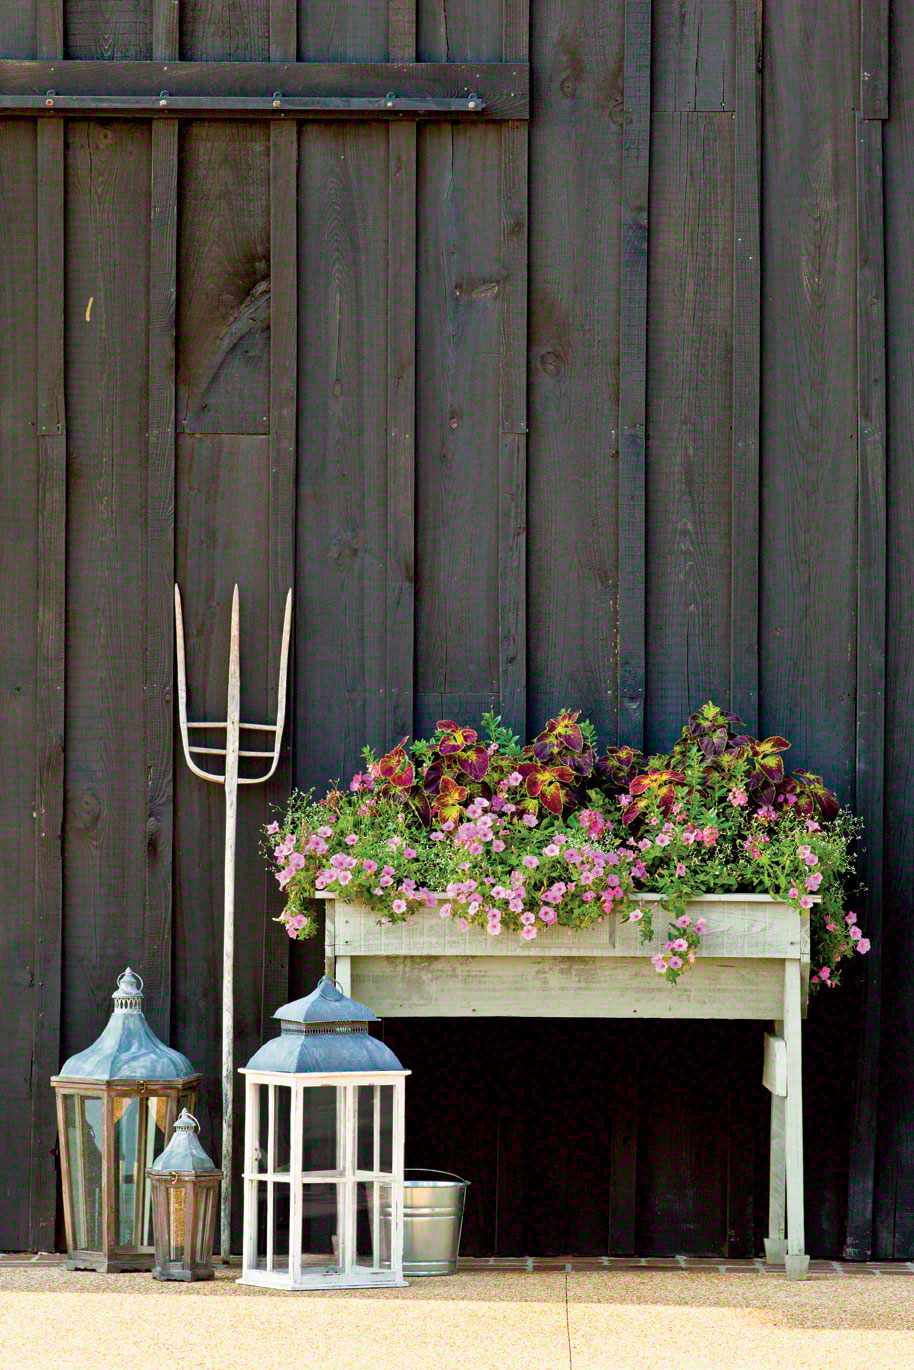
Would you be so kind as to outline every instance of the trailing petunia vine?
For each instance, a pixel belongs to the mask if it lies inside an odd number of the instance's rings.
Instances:
[[[707,893],[764,893],[810,913],[815,985],[835,986],[845,957],[870,950],[854,912],[846,910],[848,892],[854,888],[853,849],[859,826],[814,773],[784,770],[785,738],[750,738],[738,719],[709,703],[690,717],[670,754],[645,758],[631,748],[612,748],[598,756],[594,730],[577,712],[562,711],[526,746],[489,713],[478,730],[443,719],[429,740],[403,740],[382,758],[365,751],[363,769],[319,800],[311,793],[293,793],[283,816],[267,827],[271,861],[287,901],[281,919],[290,938],[305,938],[316,932],[312,898],[326,892],[368,905],[383,921],[398,922],[425,907],[465,929],[475,925],[491,936],[547,937],[554,926],[585,928],[610,916],[639,926],[643,942],[654,941],[654,918],[661,909],[668,927],[652,959],[656,970],[673,984],[695,960],[708,924],[690,913],[689,901]]]

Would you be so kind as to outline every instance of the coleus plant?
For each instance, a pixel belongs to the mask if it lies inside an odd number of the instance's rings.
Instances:
[[[612,747],[597,758],[594,728],[575,711],[562,710],[525,746],[492,713],[484,717],[481,730],[445,718],[426,740],[402,739],[380,759],[366,749],[364,767],[344,789],[333,787],[324,798],[295,794],[282,818],[268,828],[277,878],[288,899],[281,919],[292,937],[305,937],[316,929],[308,899],[323,891],[342,891],[375,909],[384,920],[396,921],[427,905],[464,926],[533,940],[557,924],[582,928],[610,915],[640,926],[644,940],[653,939],[652,914],[636,896],[646,890],[660,895],[670,926],[653,958],[657,971],[674,983],[697,958],[706,926],[689,915],[688,901],[706,892],[764,892],[810,912],[817,986],[836,985],[844,958],[870,948],[855,913],[846,911],[847,892],[853,888],[853,845],[858,826],[814,772],[784,770],[785,738],[752,738],[737,718],[709,703],[690,716],[671,752],[646,759],[632,747]]]

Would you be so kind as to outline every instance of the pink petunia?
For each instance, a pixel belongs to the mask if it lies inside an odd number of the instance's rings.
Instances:
[[[856,942],[856,949],[858,953],[865,954],[870,950],[871,944],[870,939],[863,937]]]
[[[682,959],[677,955],[672,955],[669,959],[669,968],[675,970],[681,969],[683,964]]]
[[[402,914],[406,912],[407,906],[406,902],[402,899],[399,898],[394,900],[391,906],[394,913],[398,914]]]
[[[642,921],[644,916],[643,910],[636,908],[629,913],[629,922],[636,923]]]
[[[279,832],[279,824],[276,820],[267,825],[265,832],[269,835],[273,835]]]
[[[522,865],[528,869],[536,869],[539,865],[539,861],[537,857],[531,853],[527,853],[522,858]]]
[[[521,929],[520,936],[525,940],[534,940],[537,936],[537,928],[531,925],[526,925]]]

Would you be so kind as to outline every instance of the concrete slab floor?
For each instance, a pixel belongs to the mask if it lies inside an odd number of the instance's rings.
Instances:
[[[164,1370],[173,1364],[200,1370],[281,1370],[318,1363],[327,1370],[572,1370],[779,1370],[914,1370],[914,1281],[834,1274],[795,1285],[775,1276],[737,1278],[714,1270],[617,1269],[576,1271],[498,1270],[463,1272],[450,1279],[416,1281],[406,1290],[303,1295],[253,1289],[235,1284],[236,1272],[220,1270],[214,1283],[191,1285],[162,1284],[145,1275],[100,1276],[34,1264],[0,1270],[0,1367],[18,1370]]]

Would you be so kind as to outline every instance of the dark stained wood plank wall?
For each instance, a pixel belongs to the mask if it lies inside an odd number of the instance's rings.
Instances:
[[[730,457],[733,237],[733,115],[654,112],[652,119],[651,231],[649,246],[648,349],[649,457],[647,475],[647,593],[646,745],[649,752],[669,748],[689,710],[705,699],[726,699],[729,691],[730,634]]]
[[[891,19],[891,116],[885,126],[885,229],[887,344],[887,619],[886,688],[885,853],[883,929],[883,1044],[880,1064],[876,1191],[875,1253],[881,1258],[910,1258],[914,1248],[914,1136],[909,1107],[914,1087],[914,994],[911,987],[909,951],[914,903],[914,672],[911,667],[914,644],[914,602],[910,591],[914,578],[914,378],[911,339],[914,334],[914,261],[909,247],[914,169],[914,15],[908,6],[894,4]]]
[[[618,742],[640,748],[644,740],[645,673],[645,496],[648,226],[651,80],[651,0],[625,0],[624,93],[622,167],[622,251],[620,292],[619,473],[618,522],[619,571],[618,586]]]
[[[499,550],[497,454],[500,423],[499,369],[502,299],[501,208],[497,192],[501,165],[500,131],[491,125],[427,124],[419,129],[417,328],[417,563],[415,727],[421,733],[431,730],[439,718],[477,718],[499,702],[498,565]],[[500,60],[503,46],[502,9],[483,0],[423,0],[419,7],[418,58],[426,61]]]
[[[763,264],[765,285],[762,338],[760,723],[763,732],[785,732],[795,743],[787,758],[792,767],[810,764],[827,776],[845,802],[854,803],[856,732],[857,438],[855,141],[853,108],[859,83],[857,13],[814,1],[801,7],[784,0],[769,0],[765,7]],[[849,1127],[853,1084],[839,1034],[853,1003],[835,998],[811,1013],[805,1036],[805,1112],[809,1129],[843,1139],[840,1145],[806,1149],[806,1184],[821,1200],[807,1209],[807,1234],[811,1249],[840,1249],[844,1240]]]
[[[106,1020],[117,973],[134,957],[155,1001],[158,969],[144,956],[145,853],[147,827],[144,716],[148,334],[148,241],[150,225],[150,166],[148,130],[128,124],[73,120],[66,123],[66,379],[68,467],[65,880],[63,934],[63,1051],[65,1055],[91,1041]],[[136,293],[121,288],[128,276]]]
[[[619,292],[623,47],[623,7],[598,8],[589,1],[539,0],[534,9],[532,64],[536,115],[531,125],[528,498],[528,711],[530,727],[537,728],[562,706],[584,701],[603,739],[616,737],[616,654]]]
[[[736,3],[732,0],[653,0],[653,18],[652,107],[655,111],[719,111],[734,109],[736,82]]]
[[[417,128],[415,122],[391,123],[388,132],[387,365],[387,497],[385,703],[383,747],[413,732],[413,687],[415,663],[415,524],[416,338]],[[416,52],[416,0],[388,0],[388,60],[415,61]]]
[[[0,216],[4,225],[5,249],[0,264],[0,330],[17,345],[0,348],[0,449],[7,455],[0,478],[0,621],[7,626],[0,639],[0,708],[3,718],[3,783],[0,787],[0,859],[9,907],[0,920],[0,955],[5,991],[0,1000],[0,1028],[5,1046],[0,1061],[0,1092],[26,1126],[0,1128],[0,1217],[6,1249],[31,1245],[30,1203],[22,1203],[22,1175],[28,1176],[32,1193],[45,1189],[44,1209],[34,1241],[49,1234],[40,1230],[50,1208],[50,1235],[53,1239],[53,1194],[48,1203],[47,1187],[54,1184],[53,1133],[43,1130],[41,1116],[48,1103],[41,1072],[46,1062],[33,1056],[41,984],[36,955],[50,933],[50,946],[60,937],[60,798],[62,791],[60,728],[51,710],[57,701],[58,662],[46,687],[38,677],[39,505],[52,515],[61,473],[47,462],[58,439],[37,437],[37,296],[36,130],[10,120],[0,123]],[[56,529],[44,522],[54,556],[44,580],[48,607],[58,595],[62,548],[58,517]],[[63,209],[58,204],[43,235],[45,255]],[[46,988],[48,1005],[59,1004],[59,980]],[[36,823],[36,798],[40,789],[49,808]],[[52,477],[42,498],[42,474]],[[0,38],[7,40],[6,28],[0,22]],[[36,749],[43,751],[36,768]]]
[[[175,488],[175,321],[177,278],[177,191],[179,131],[177,121],[160,121],[150,129],[149,321],[148,362],[148,452],[146,474],[146,541],[144,685],[145,773],[147,800],[146,825],[146,868],[143,945],[156,975],[148,1014],[154,1028],[166,1041],[170,1032],[172,935],[172,876],[174,807],[173,768],[173,636],[165,628],[171,621],[173,600]],[[179,56],[176,0],[153,0],[153,56],[169,62]]]

